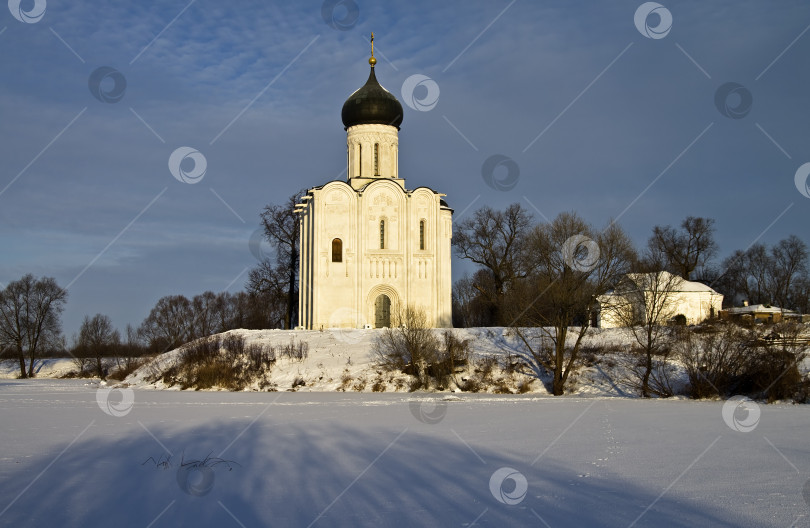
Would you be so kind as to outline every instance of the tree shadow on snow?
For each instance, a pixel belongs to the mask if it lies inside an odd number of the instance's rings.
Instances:
[[[495,450],[464,445],[448,428],[427,430],[426,424],[403,424],[402,428],[348,425],[335,422],[277,423],[267,420],[219,420],[198,428],[180,429],[167,423],[149,426],[149,431],[174,453],[169,469],[157,465],[165,451],[144,429],[133,429],[128,436],[109,438],[91,432],[67,450],[49,469],[54,457],[48,455],[8,475],[0,485],[1,511],[41,472],[45,472],[0,517],[0,525],[80,527],[103,526],[161,527],[200,526],[234,527],[285,526],[293,527],[422,526],[528,526],[627,527],[661,493],[627,481],[584,479],[560,461],[544,459],[532,468],[525,459]],[[707,511],[702,505],[664,497],[635,525],[652,527],[733,526],[716,511]],[[235,463],[209,463],[213,478],[211,491],[199,497],[185,492],[178,483],[180,457],[190,460],[216,456],[233,441],[221,458]],[[490,490],[490,477],[503,466],[513,467],[527,477],[528,493],[516,506],[497,502]],[[192,480],[188,485],[206,487],[204,473],[181,473]],[[508,479],[502,487],[508,495],[515,485]],[[53,449],[59,453],[67,444]]]

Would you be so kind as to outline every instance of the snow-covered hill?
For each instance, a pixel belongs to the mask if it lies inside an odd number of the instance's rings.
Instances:
[[[267,372],[265,378],[248,386],[247,390],[345,391],[374,392],[408,391],[410,378],[406,374],[386,372],[377,366],[374,343],[384,330],[378,329],[338,330],[326,329],[322,331],[291,330],[233,330],[220,336],[237,335],[244,337],[246,346],[259,344],[278,349],[293,341],[307,343],[309,356],[300,360],[279,358]],[[493,372],[481,392],[525,392],[548,394],[542,379],[538,379],[538,373],[516,371],[507,366],[518,364],[525,352],[518,339],[510,329],[497,327],[456,329],[451,330],[459,340],[468,340],[472,359],[468,368],[456,374],[455,381],[461,384],[475,375],[483,358],[493,358]],[[125,380],[126,384],[141,388],[168,389],[180,390],[178,385],[163,382],[164,374],[180,361],[182,348],[163,354],[137,370]],[[572,383],[573,392],[579,394],[626,395],[599,367],[587,367],[578,373],[576,383]],[[602,347],[622,349],[630,346],[630,336],[621,329],[591,330],[583,343],[583,349]],[[459,391],[457,383],[450,383],[446,390]],[[445,330],[437,329],[435,333],[440,339]]]

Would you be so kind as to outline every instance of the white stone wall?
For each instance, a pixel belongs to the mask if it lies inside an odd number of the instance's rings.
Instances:
[[[392,315],[398,307],[411,306],[424,309],[432,326],[451,327],[451,261],[452,211],[440,205],[441,195],[424,186],[407,192],[397,170],[397,130],[394,126],[376,125],[357,125],[347,130],[349,182],[333,181],[319,188],[311,189],[299,208],[301,231],[299,325],[309,329],[330,328],[362,328],[365,324],[375,325],[374,303],[378,295],[385,294],[390,298]],[[337,238],[342,241],[342,262],[332,262],[332,241]],[[373,144],[378,144],[379,177],[365,177],[368,170],[374,173]],[[380,249],[380,221],[385,221],[385,246]],[[424,249],[420,248],[420,221],[424,221]]]
[[[353,186],[363,185],[373,178],[387,178],[398,179],[398,132],[396,127],[376,124],[363,124],[349,127],[347,131],[347,173]],[[375,168],[375,144],[377,148],[377,165]]]

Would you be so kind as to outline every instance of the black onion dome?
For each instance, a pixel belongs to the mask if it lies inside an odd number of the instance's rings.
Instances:
[[[342,120],[345,128],[361,124],[379,124],[400,127],[403,117],[403,109],[396,97],[380,85],[376,78],[373,65],[367,82],[347,99],[342,108]]]

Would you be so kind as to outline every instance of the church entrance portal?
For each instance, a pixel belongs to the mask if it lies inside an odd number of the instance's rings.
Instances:
[[[376,297],[374,308],[375,316],[375,328],[390,327],[390,310],[391,302],[389,297],[385,294],[381,294]]]

